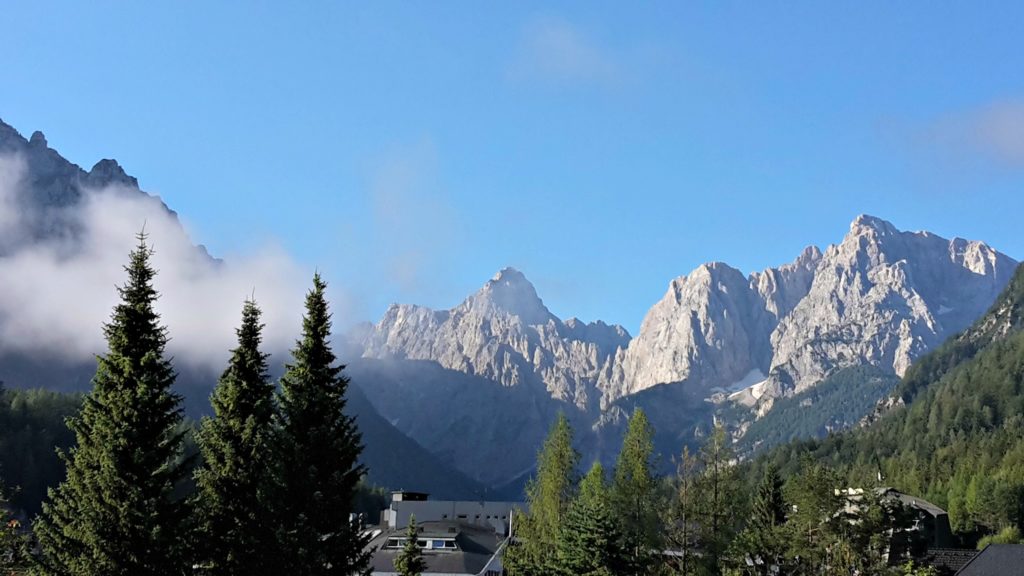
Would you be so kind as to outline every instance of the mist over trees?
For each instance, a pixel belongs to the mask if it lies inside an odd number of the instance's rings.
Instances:
[[[329,347],[330,313],[324,296],[325,284],[317,275],[307,296],[302,332],[278,396],[267,374],[267,355],[260,350],[263,328],[256,302],[244,302],[237,346],[211,398],[215,415],[204,420],[196,437],[199,454],[185,446],[190,429],[182,419],[181,398],[171,390],[176,374],[166,353],[167,331],[153,306],[159,296],[153,285],[152,250],[141,233],[125,269],[129,280],[118,289],[120,300],[104,330],[108,351],[100,357],[92,391],[81,397],[33,392],[3,393],[3,424],[13,426],[21,420],[39,420],[49,426],[67,415],[72,441],[54,432],[41,433],[30,426],[25,449],[66,446],[59,454],[67,472],[42,503],[42,512],[32,524],[33,545],[19,520],[5,516],[0,536],[0,569],[30,570],[38,576],[146,576],[191,574],[232,575],[277,572],[276,566],[296,574],[346,575],[363,572],[367,561],[362,537],[351,515],[356,501],[367,492],[360,479],[365,471],[357,462],[363,447],[354,420],[343,413],[348,382]],[[37,487],[54,478],[38,478],[38,470],[53,475],[52,466],[32,466],[17,479]],[[16,447],[0,442],[0,458]],[[203,456],[198,469],[189,454]]]

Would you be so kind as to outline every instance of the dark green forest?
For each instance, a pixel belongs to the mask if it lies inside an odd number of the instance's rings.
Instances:
[[[0,394],[0,476],[5,484],[7,501],[16,509],[31,517],[38,513],[47,488],[55,485],[64,478],[64,465],[57,455],[55,448],[66,449],[74,443],[74,435],[64,423],[67,418],[78,413],[82,400],[82,394],[71,394],[41,390],[17,390],[1,389]]]
[[[856,425],[874,410],[878,398],[884,398],[891,394],[899,382],[899,378],[889,372],[873,366],[855,366],[838,371],[810,389],[790,397],[786,397],[776,400],[771,409],[765,416],[752,422],[738,443],[737,450],[741,453],[766,450],[794,440],[823,437],[834,431],[840,431]]]

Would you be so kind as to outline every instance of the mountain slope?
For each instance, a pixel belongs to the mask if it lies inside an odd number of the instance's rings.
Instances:
[[[573,318],[563,323],[545,307],[532,285],[521,272],[507,267],[498,273],[476,293],[451,310],[435,311],[420,306],[392,305],[364,341],[364,357],[387,360],[426,360],[435,362],[444,368],[487,379],[508,387],[525,386],[546,391],[550,397],[584,411],[596,409],[599,399],[596,388],[600,373],[618,348],[626,345],[630,336],[623,328],[598,322],[586,325]]]
[[[899,402],[868,427],[818,442],[798,443],[775,450],[769,458],[784,466],[795,459],[795,454],[808,449],[817,457],[840,465],[854,481],[866,482],[881,473],[885,483],[910,493],[919,494],[949,510],[954,527],[962,532],[992,532],[1012,523],[1024,523],[1024,265],[986,315],[965,331],[926,357],[905,376],[897,392],[898,400],[910,402],[904,406]]]
[[[988,307],[1008,281],[1017,262],[980,242],[959,239],[947,240],[927,232],[900,232],[891,223],[869,216],[855,218],[842,242],[828,247],[824,253],[811,246],[794,263],[746,276],[722,263],[704,264],[689,275],[673,280],[665,297],[650,309],[637,336],[616,357],[599,384],[606,402],[656,385],[684,381],[710,395],[719,387],[730,391],[755,384],[744,398],[745,404],[759,404],[762,414],[774,398],[808,389],[840,369],[862,365],[875,366],[901,376],[915,359],[974,321]]]

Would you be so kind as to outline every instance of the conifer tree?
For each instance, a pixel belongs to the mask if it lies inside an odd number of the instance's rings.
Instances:
[[[615,468],[612,489],[612,500],[616,513],[623,525],[624,545],[629,554],[631,566],[626,573],[645,574],[655,558],[653,554],[660,549],[661,543],[657,502],[657,484],[651,471],[651,460],[653,452],[653,430],[643,410],[637,408],[631,418]]]
[[[786,505],[783,493],[783,482],[774,465],[769,465],[755,493],[747,526],[737,537],[734,546],[738,562],[749,567],[749,572],[766,576],[784,569],[785,551],[786,547],[782,527],[786,519]]]
[[[196,474],[202,557],[200,561],[205,573],[214,576],[246,576],[259,573],[277,573],[274,563],[278,556],[273,519],[268,516],[271,509],[271,469],[274,403],[274,386],[269,380],[267,357],[260,349],[263,325],[260,321],[261,311],[251,299],[243,305],[241,326],[236,330],[238,345],[232,352],[229,363],[211,397],[214,417],[205,419],[197,438],[204,463]]]
[[[62,455],[67,467],[67,479],[51,491],[35,527],[41,553],[39,571],[44,574],[75,576],[175,576],[187,573],[191,565],[186,552],[188,505],[171,493],[186,473],[181,454],[183,433],[179,396],[170,390],[176,376],[164,353],[167,335],[154,308],[158,295],[152,284],[155,272],[150,263],[151,252],[142,233],[125,269],[129,280],[119,291],[121,299],[103,330],[109,347],[106,355],[100,356],[92,390],[85,398],[80,414],[68,421],[77,438],[77,445]]]
[[[346,576],[364,572],[370,555],[363,550],[368,540],[360,533],[358,524],[350,519],[359,480],[366,470],[358,461],[362,449],[361,438],[353,418],[344,414],[348,381],[330,347],[331,317],[325,295],[326,284],[317,273],[306,299],[301,338],[292,351],[293,361],[282,378],[279,402],[279,433],[275,449],[280,490],[277,496],[280,546],[290,573],[303,576],[336,575]]]
[[[665,539],[667,548],[672,550],[676,553],[665,558],[672,574],[687,576],[697,573],[699,568],[698,537],[699,526],[697,519],[700,505],[697,485],[698,481],[699,461],[685,445],[680,459],[677,463],[677,472],[673,487],[674,492],[664,513]]]
[[[557,552],[558,572],[566,576],[612,574],[620,574],[627,570],[629,563],[622,546],[622,537],[617,521],[611,510],[609,490],[604,477],[604,470],[600,463],[595,463],[587,475],[581,481],[578,494],[569,508],[561,528]]]
[[[549,576],[552,572],[560,528],[573,497],[576,485],[579,455],[572,446],[572,431],[565,414],[559,414],[538,456],[537,472],[526,488],[526,493],[529,512],[513,514],[513,528],[516,544],[507,550],[504,564],[509,573],[514,576]]]
[[[698,495],[698,512],[696,520],[700,528],[700,544],[703,560],[709,572],[716,573],[720,570],[724,554],[735,534],[740,510],[738,505],[741,500],[740,487],[728,437],[723,426],[716,426],[714,430],[707,438],[699,453],[699,458],[702,471],[696,484]]]
[[[402,551],[394,561],[395,569],[399,576],[420,576],[422,572],[426,569],[426,564],[423,557],[422,551],[419,545],[419,535],[417,525],[415,520],[415,516],[411,516],[406,534],[406,541]]]

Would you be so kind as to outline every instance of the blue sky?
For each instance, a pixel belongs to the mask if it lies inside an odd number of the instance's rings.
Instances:
[[[555,314],[623,323],[633,332],[672,279],[709,260],[725,261],[747,272],[792,261],[805,245],[836,243],[859,212],[881,216],[904,228],[981,239],[1019,259],[1024,256],[1024,4],[922,2],[705,2],[633,3],[398,3],[56,2],[3,3],[0,117],[27,135],[38,128],[63,155],[87,168],[100,158],[113,157],[181,214],[195,241],[226,257],[275,242],[349,294],[360,317],[374,320],[391,301],[451,307],[506,264],[524,270]]]

